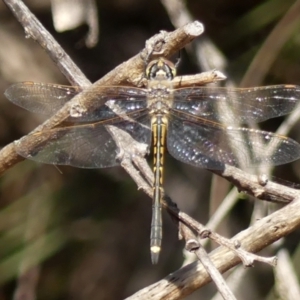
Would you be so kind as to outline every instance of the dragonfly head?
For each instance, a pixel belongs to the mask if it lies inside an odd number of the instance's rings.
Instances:
[[[159,58],[151,61],[148,65],[146,69],[146,77],[150,80],[172,80],[176,75],[176,69],[174,64],[170,61],[164,58]]]

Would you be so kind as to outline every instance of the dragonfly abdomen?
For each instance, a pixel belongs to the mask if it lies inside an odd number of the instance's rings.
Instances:
[[[154,157],[153,162],[154,181],[153,188],[153,205],[152,210],[153,210],[151,226],[151,231],[150,244],[152,263],[156,264],[158,260],[159,254],[161,248],[162,234],[162,217],[161,212],[162,208],[163,184],[163,177],[164,155],[166,145],[165,145],[167,129],[168,120],[166,116],[161,115],[157,115],[152,118],[151,123],[152,130],[153,136],[153,146],[154,151],[153,156]]]

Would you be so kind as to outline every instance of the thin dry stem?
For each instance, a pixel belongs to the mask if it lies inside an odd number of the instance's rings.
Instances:
[[[290,204],[270,215],[258,221],[252,226],[236,235],[232,240],[238,240],[243,248],[249,252],[257,252],[296,229],[300,223],[300,196],[294,202]],[[150,293],[153,300],[158,299],[174,299],[183,298],[190,294],[195,290],[211,281],[210,276],[205,272],[204,268],[200,263],[194,262],[169,275],[165,278],[126,299],[141,299]],[[225,247],[219,247],[210,254],[210,258],[215,266],[223,273],[241,262],[237,254]]]

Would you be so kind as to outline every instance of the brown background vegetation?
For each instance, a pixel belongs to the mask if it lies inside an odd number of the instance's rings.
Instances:
[[[22,283],[18,279],[33,253],[39,264],[28,273],[28,278],[36,278],[36,299],[121,299],[179,269],[183,261],[183,243],[178,240],[176,227],[167,214],[164,214],[164,232],[163,249],[158,266],[151,265],[149,246],[151,211],[151,200],[143,192],[139,191],[130,177],[120,168],[90,170],[44,165],[25,160],[7,172],[0,180],[0,299],[10,299]],[[53,35],[89,79],[94,82],[122,62],[137,54],[144,46],[146,40],[161,30],[173,30],[172,17],[160,1],[126,0],[97,1],[100,29],[99,42],[95,48],[85,48],[84,38],[88,28],[84,25],[72,31],[58,33],[53,29],[50,1],[26,1],[27,5],[43,24]],[[251,62],[272,30],[295,1],[288,0],[264,1],[224,1],[186,0],[187,10],[194,20],[200,20],[205,26],[204,38],[209,38],[224,57],[224,72],[235,84],[239,85]],[[2,147],[28,133],[43,121],[45,117],[32,114],[13,105],[2,95],[9,84],[18,81],[33,81],[69,84],[39,45],[25,38],[24,31],[4,4],[0,3],[0,142]],[[167,192],[182,210],[204,224],[226,194],[229,187],[222,181],[213,178],[210,172],[181,164],[168,156],[166,164],[165,187]],[[283,83],[300,84],[300,23],[291,30],[289,38],[271,66],[260,85]],[[254,269],[247,270],[240,290],[236,294],[239,299],[272,299],[274,280],[271,267],[257,262]],[[254,199],[240,199],[233,208],[217,231],[221,234],[230,237],[248,226],[253,212]],[[295,271],[300,272],[297,257],[299,233],[295,232],[278,246],[264,250],[264,255],[275,255],[279,247],[285,247],[294,259]],[[203,71],[197,62],[196,46],[192,45],[191,51],[182,53],[182,59],[179,70],[179,74],[191,74]],[[299,162],[275,169],[275,176],[291,182],[299,182]],[[215,285],[211,284],[187,299],[209,299],[215,291]],[[263,123],[263,129],[275,131],[282,119]],[[299,123],[289,135],[300,142]],[[214,62],[216,56],[208,52],[205,60]],[[268,59],[270,53],[264,52],[264,60]],[[248,86],[252,86],[251,79],[246,82]]]

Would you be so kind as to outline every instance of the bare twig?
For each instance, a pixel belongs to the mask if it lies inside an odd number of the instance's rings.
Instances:
[[[214,232],[211,232],[209,235],[210,238],[220,245],[224,246],[236,253],[241,260],[243,264],[245,267],[249,267],[253,266],[254,262],[254,261],[258,261],[263,262],[269,264],[274,267],[275,266],[276,266],[277,261],[276,257],[262,257],[244,250],[241,246],[240,242],[236,240],[229,240]]]
[[[215,70],[211,71],[205,72],[198,74],[192,75],[178,76],[174,78],[172,82],[173,86],[177,88],[184,87],[188,87],[200,85],[204,85],[210,83],[224,80],[227,78],[226,77],[222,72]]]
[[[226,277],[226,281],[231,290],[237,294],[239,293],[239,291],[243,289],[242,285],[245,278],[248,270],[242,266],[237,266],[232,273],[231,271],[230,274]],[[218,293],[216,293],[214,297],[209,300],[222,300],[222,298],[220,294]]]
[[[219,272],[211,261],[207,253],[203,247],[198,241],[194,239],[190,239],[187,243],[186,247],[188,251],[195,253],[199,260],[202,264],[207,272],[210,276],[216,285],[218,290],[222,296],[224,300],[232,300],[236,299],[234,295]]]
[[[300,223],[300,196],[294,202],[266,217],[258,221],[252,226],[236,235],[233,239],[240,241],[241,245],[246,251],[253,252],[257,252],[267,246],[296,229]],[[127,299],[141,299],[150,293],[153,299],[176,299],[185,297],[197,289],[211,281],[210,276],[205,272],[204,268],[200,263],[194,262],[169,275],[162,280],[138,292]],[[227,248],[223,247],[219,247],[210,254],[210,258],[214,264],[219,270],[222,273],[241,262],[236,254]]]
[[[188,227],[183,227],[181,232],[186,242],[186,247],[185,245],[186,250],[190,252],[195,254],[204,267],[208,274],[209,274],[216,285],[218,290],[223,297],[223,299],[236,299],[233,294],[230,290],[225,281],[220,273],[216,268],[210,259],[207,253],[203,247]]]
[[[234,167],[226,165],[223,171],[212,171],[215,173],[225,178],[234,184],[239,190],[249,194],[257,198],[273,202],[280,203],[288,203],[294,200],[299,195],[299,191],[270,181],[262,184],[260,177],[256,175],[252,175]]]

